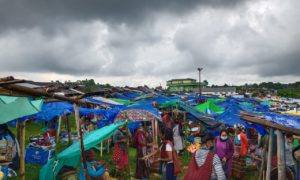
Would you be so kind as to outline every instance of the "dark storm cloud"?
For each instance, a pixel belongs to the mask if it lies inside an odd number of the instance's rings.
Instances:
[[[234,80],[234,76],[245,77],[256,75],[260,78],[290,75],[296,77],[300,76],[298,68],[300,53],[299,47],[300,38],[298,30],[300,26],[299,18],[300,14],[296,7],[300,4],[298,0],[289,0],[282,3],[278,0],[267,1],[245,0],[124,0],[91,0],[87,1],[73,0],[55,0],[51,1],[41,0],[28,0],[16,1],[0,0],[0,72],[8,73],[21,72],[54,73],[79,77],[91,76],[116,78],[145,77],[150,76],[161,80],[167,77],[185,77],[194,72],[196,67],[204,67],[206,76],[212,79]]]
[[[199,5],[217,7],[230,7],[235,5],[242,0],[182,0],[104,0],[89,0],[85,1],[79,0],[23,0],[19,1],[15,0],[0,0],[0,20],[1,24],[0,28],[3,30],[19,28],[30,28],[38,26],[44,27],[44,30],[50,32],[54,28],[53,25],[62,25],[66,22],[71,21],[88,21],[100,19],[103,21],[111,23],[119,23],[138,24],[142,22],[152,14],[162,12],[167,12],[176,15],[180,15],[191,11]]]

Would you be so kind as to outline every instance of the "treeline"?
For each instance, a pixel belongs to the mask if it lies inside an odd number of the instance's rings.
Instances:
[[[102,88],[108,88],[112,87],[111,85],[107,83],[108,84],[100,84],[95,82],[94,79],[87,79],[83,80],[78,80],[74,82],[68,81],[63,82],[68,85],[75,86],[80,86],[80,90],[86,93],[89,92],[93,92],[98,90]]]
[[[265,82],[263,82],[259,84],[253,83],[255,84],[246,84],[242,86],[239,87],[244,88],[261,89],[263,88],[277,90],[277,93],[279,96],[293,98],[300,98],[300,81],[298,82],[285,84],[281,83]]]

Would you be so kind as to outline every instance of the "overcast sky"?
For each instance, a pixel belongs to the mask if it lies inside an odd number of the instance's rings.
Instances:
[[[177,78],[198,78],[197,67],[203,67],[202,78],[208,80],[210,84],[240,84],[267,81],[282,82],[300,81],[300,0],[168,0],[24,0],[0,0],[0,76],[12,75],[18,78],[23,78],[38,81],[63,80],[73,80],[89,78],[94,78],[97,82],[123,86],[128,85],[133,86],[147,84],[151,86],[164,85],[166,80]]]

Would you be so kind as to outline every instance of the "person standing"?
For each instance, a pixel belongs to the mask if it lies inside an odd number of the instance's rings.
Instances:
[[[214,146],[214,138],[210,133],[206,133],[202,139],[202,145],[200,149],[196,151],[193,155],[193,159],[190,161],[184,180],[196,180],[200,179],[207,180],[226,180],[226,175],[225,177],[224,171],[222,167],[222,164],[218,155],[213,153],[212,150]]]
[[[162,180],[176,180],[177,178],[177,173],[181,172],[180,171],[180,168],[178,159],[177,154],[174,148],[173,141],[173,134],[171,129],[167,128],[164,133],[164,139],[161,147],[160,148],[160,158],[161,164]]]
[[[249,146],[249,142],[247,136],[245,132],[245,128],[243,126],[240,131],[240,135],[239,133],[241,146],[240,154],[244,156],[247,155]]]
[[[288,166],[293,173],[294,177],[295,180],[296,178],[296,172],[295,165],[293,157],[293,140],[294,142],[293,136],[292,134],[288,134],[286,135],[285,148],[285,154],[286,162],[285,160],[286,166]]]
[[[135,138],[134,140],[136,143],[137,156],[136,163],[136,167],[135,178],[138,179],[147,179],[149,175],[149,171],[146,165],[146,161],[142,158],[147,155],[147,143],[145,134],[142,127],[139,127],[136,132],[135,136],[133,137]]]
[[[175,122],[173,129],[173,135],[174,143],[174,147],[177,153],[181,153],[179,152],[182,151],[184,148],[184,144],[183,139],[181,135],[182,135],[182,127],[178,119],[176,119]]]
[[[225,174],[227,178],[230,177],[232,164],[232,159],[234,151],[234,146],[233,141],[228,135],[228,133],[226,129],[222,129],[220,133],[220,136],[217,137],[215,141],[215,149],[216,153],[220,159],[223,165],[223,168],[225,172]]]
[[[114,147],[113,155],[112,159],[116,165],[117,169],[122,171],[124,170],[128,172],[129,172],[128,157],[128,148],[126,136],[126,126],[122,126],[114,133],[113,137]]]

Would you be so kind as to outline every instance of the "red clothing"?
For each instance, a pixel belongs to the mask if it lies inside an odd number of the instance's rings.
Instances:
[[[187,171],[187,173],[184,178],[184,180],[194,180],[203,179],[207,180],[211,179],[212,170],[213,166],[213,160],[214,154],[210,152],[209,152],[206,159],[204,164],[203,165],[199,167],[197,164],[194,152],[193,157],[190,163],[189,164]]]
[[[243,132],[241,132],[240,135],[241,148],[240,153],[242,155],[247,155],[248,151],[249,144],[248,139],[245,133]]]

